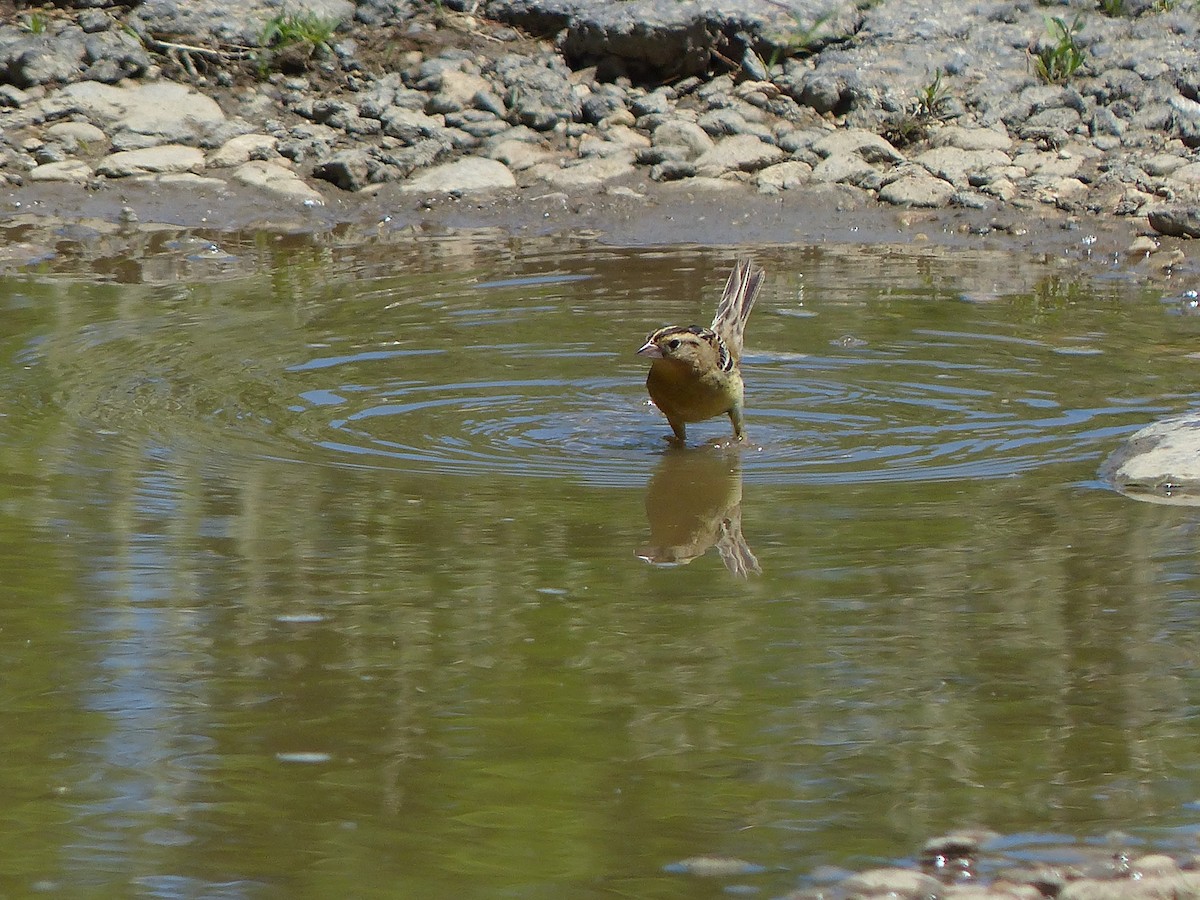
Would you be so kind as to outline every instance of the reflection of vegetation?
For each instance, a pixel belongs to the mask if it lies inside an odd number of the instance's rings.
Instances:
[[[1090,834],[1095,823],[1174,816],[1200,728],[1189,716],[1196,645],[1186,607],[1195,587],[1194,548],[1177,515],[1079,487],[1095,465],[1087,458],[1012,478],[783,485],[751,450],[744,501],[765,575],[744,583],[725,576],[712,556],[669,571],[639,565],[633,556],[647,529],[638,488],[585,488],[553,479],[452,476],[340,466],[290,431],[305,424],[286,410],[304,386],[358,390],[370,374],[348,367],[302,383],[286,369],[314,352],[359,353],[434,332],[466,349],[440,365],[492,372],[515,364],[488,357],[506,342],[559,352],[564,321],[601,340],[556,363],[629,376],[630,403],[639,401],[641,368],[610,350],[643,335],[642,318],[698,309],[716,271],[697,250],[643,255],[588,247],[586,258],[511,242],[406,238],[361,247],[361,234],[223,240],[230,270],[157,245],[99,259],[113,284],[40,276],[0,282],[12,317],[3,347],[4,494],[0,570],[12,601],[3,621],[14,665],[5,707],[36,719],[7,763],[10,794],[37,795],[0,860],[22,872],[23,833],[78,848],[83,820],[97,842],[161,828],[206,836],[186,864],[217,879],[248,859],[265,883],[319,867],[328,895],[362,894],[365,861],[386,894],[451,897],[462,884],[598,883],[615,868],[648,873],[736,822],[757,828],[756,860],[784,859],[795,847],[769,837],[801,809],[808,822],[878,821],[881,810],[902,809],[902,827],[837,833],[833,863],[894,856],[963,815],[1000,830],[1042,825]],[[1129,368],[1174,384],[1175,367],[1143,348],[1162,331],[1154,298],[1117,295],[1036,260],[1017,267],[1007,254],[845,247],[763,252],[771,279],[765,308],[786,311],[800,267],[817,319],[765,315],[751,345],[750,396],[774,376],[866,386],[842,408],[796,392],[822,441],[838,441],[837,423],[926,352],[946,393],[971,392],[973,415],[1001,417],[1048,385],[1070,385],[1051,399],[1078,410],[1098,409],[1129,388]],[[475,283],[575,264],[595,276],[548,302],[513,335],[502,314],[529,306],[531,289],[496,287],[481,301]],[[1094,367],[1048,353],[1051,342],[1082,332],[1119,336]],[[934,397],[888,409],[914,431],[947,415]],[[299,778],[275,753],[328,751],[320,776]],[[128,888],[129,870],[90,868],[89,892]],[[472,330],[455,315],[469,299],[495,311]],[[864,352],[830,351],[828,337],[849,332],[867,341]],[[847,455],[880,438],[851,424]],[[397,382],[442,373],[394,362]],[[808,354],[803,362],[768,357],[773,346]],[[111,826],[111,808],[133,796],[138,801]],[[1039,357],[1014,373],[1014,354]],[[230,849],[208,870],[216,841]]]

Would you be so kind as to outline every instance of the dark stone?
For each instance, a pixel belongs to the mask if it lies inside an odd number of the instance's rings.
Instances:
[[[665,160],[659,164],[652,166],[650,174],[651,178],[656,181],[671,181],[694,176],[696,172],[696,165],[690,161],[680,160]]]
[[[609,116],[625,107],[620,97],[605,93],[593,93],[586,97],[581,104],[581,120],[589,124],[598,124]]]
[[[313,170],[314,177],[331,182],[343,190],[352,191],[359,191],[372,182],[372,173],[380,167],[366,150],[343,150],[317,163]]]
[[[1200,207],[1193,206],[1163,209],[1151,211],[1148,215],[1149,224],[1155,231],[1168,236],[1195,238],[1200,237]]]
[[[84,51],[83,32],[72,27],[54,35],[40,35],[21,38],[0,51],[0,79],[21,87],[30,87],[42,84],[73,82],[78,79],[82,70]]]

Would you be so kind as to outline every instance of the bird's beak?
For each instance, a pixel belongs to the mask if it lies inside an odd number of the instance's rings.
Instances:
[[[659,346],[652,341],[647,341],[635,354],[654,359],[660,359],[664,357]]]

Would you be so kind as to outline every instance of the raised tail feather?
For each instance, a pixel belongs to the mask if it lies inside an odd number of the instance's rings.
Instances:
[[[746,258],[739,258],[727,281],[711,327],[724,342],[735,360],[740,360],[742,354],[744,329],[762,284],[765,272]]]

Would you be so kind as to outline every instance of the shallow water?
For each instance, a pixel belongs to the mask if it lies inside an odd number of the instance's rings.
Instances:
[[[769,279],[748,331],[748,448],[721,449],[728,421],[692,427],[692,449],[669,451],[665,421],[645,402],[639,341],[661,323],[707,322],[733,249],[610,249],[582,239],[528,240],[492,233],[452,237],[385,231],[306,236],[66,233],[0,276],[0,584],[3,842],[0,893],[156,897],[706,897],[737,889],[778,897],[824,866],[856,868],[910,858],[926,837],[959,826],[984,826],[1009,835],[1004,853],[1034,858],[1045,841],[1092,843],[1119,827],[1136,846],[1193,847],[1198,831],[1200,512],[1129,501],[1096,481],[1100,461],[1141,424],[1196,404],[1193,349],[1200,326],[1185,304],[1119,277],[1085,277],[1074,264],[980,251],[851,246],[757,249]],[[698,854],[740,858],[764,869],[705,880],[672,868]]]

